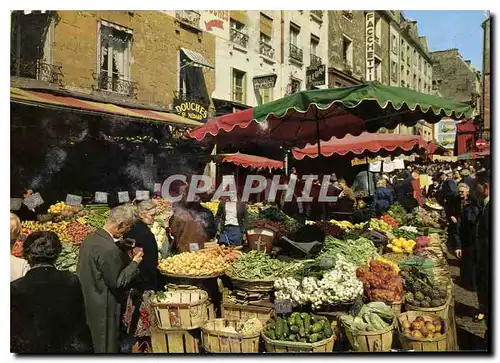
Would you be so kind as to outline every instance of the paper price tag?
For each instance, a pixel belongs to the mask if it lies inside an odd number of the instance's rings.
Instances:
[[[126,203],[130,201],[129,195],[128,191],[122,191],[117,193],[119,194],[118,195],[119,203]]]
[[[146,200],[150,199],[150,194],[149,190],[137,190],[136,193],[136,200]]]
[[[162,184],[160,183],[155,183],[154,186],[154,193],[161,193]]]
[[[23,202],[23,199],[21,198],[10,198],[10,210],[14,210],[15,211],[20,210]]]
[[[24,199],[23,203],[29,208],[27,209],[33,210],[44,203],[44,201],[41,196],[40,193],[36,192],[38,193],[33,194],[28,197]]]
[[[292,304],[291,300],[287,299],[288,300],[275,300],[275,310],[277,314],[287,314],[292,312]]]
[[[66,204],[69,205],[74,206],[78,206],[82,205],[82,197],[77,195],[67,194],[66,200]]]
[[[198,251],[200,249],[199,244],[195,243],[190,243],[189,246],[190,251]]]
[[[108,201],[108,193],[104,192],[95,192],[95,196],[94,199],[96,203],[107,203]]]

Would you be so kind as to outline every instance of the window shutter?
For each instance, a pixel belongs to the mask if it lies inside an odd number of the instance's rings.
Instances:
[[[260,16],[260,32],[269,37],[272,37],[272,30],[273,20],[265,15],[261,13]]]
[[[235,10],[231,10],[230,12],[230,16],[232,19],[245,25],[247,24],[246,21],[246,11]]]

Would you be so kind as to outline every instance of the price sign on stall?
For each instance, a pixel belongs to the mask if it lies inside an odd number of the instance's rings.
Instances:
[[[136,193],[136,200],[146,200],[150,199],[150,194],[149,190],[137,190]]]
[[[108,193],[104,192],[95,192],[95,196],[94,199],[96,203],[107,203],[108,201]]]
[[[82,197],[77,195],[67,194],[66,200],[66,204],[69,205],[74,206],[78,206],[82,205]]]
[[[275,300],[275,310],[277,314],[287,314],[292,312],[292,301],[289,299],[285,299],[287,300]]]
[[[27,209],[33,210],[44,203],[44,201],[41,196],[40,193],[37,192],[37,193],[31,195],[24,199],[23,203],[29,208]]]
[[[118,195],[119,203],[126,203],[130,201],[129,195],[128,191],[122,191],[117,193],[119,194]]]
[[[200,247],[198,243],[190,243],[189,246],[190,251],[199,251],[200,249]]]
[[[161,183],[155,183],[154,186],[154,193],[161,193],[162,185]]]
[[[22,204],[23,200],[22,198],[10,198],[10,210],[16,211],[21,209]]]

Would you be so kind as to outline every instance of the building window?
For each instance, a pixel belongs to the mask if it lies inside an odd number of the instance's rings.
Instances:
[[[236,20],[232,19],[230,19],[230,40],[234,43],[239,45],[245,48],[247,48],[248,41],[249,37],[246,33],[246,28],[244,24]]]
[[[131,31],[117,26],[101,24],[99,28],[100,34],[100,67],[98,79],[98,85],[99,89],[126,94],[132,93],[130,78],[131,43],[132,37]]]
[[[397,74],[398,66],[397,68],[397,63],[393,61],[391,61],[391,78],[393,82],[397,82],[398,80]]]
[[[412,86],[415,90],[417,87],[417,77],[415,74],[413,77],[413,82]]]
[[[268,58],[273,59],[275,51],[271,44],[271,37],[263,33],[260,33],[260,46],[259,51],[260,49],[260,54]]]
[[[375,77],[378,82],[381,82],[382,80],[382,63],[380,59],[376,58],[375,59],[374,65]]]
[[[184,10],[180,11],[176,11],[176,19],[181,20],[181,21],[190,25],[196,28],[200,28],[200,21],[201,15],[198,11],[188,10]]]
[[[418,87],[417,89],[420,93],[422,91],[421,86],[422,82],[420,78],[418,80]]]
[[[233,95],[232,100],[239,103],[246,104],[246,73],[233,68],[232,73],[232,81]]]
[[[300,92],[301,88],[301,81],[297,79],[293,78],[291,78],[290,83],[290,89],[289,93],[291,94],[295,93]]]
[[[321,63],[321,59],[318,55],[318,51],[319,43],[320,42],[319,38],[311,34],[310,47],[310,64],[313,65],[320,65]]]
[[[291,58],[297,61],[302,62],[303,60],[303,52],[301,48],[299,46],[299,41],[300,27],[294,24],[291,24],[290,29],[290,58]]]
[[[353,49],[352,40],[345,36],[343,36],[343,60],[345,65],[351,68],[352,68],[353,64]]]
[[[375,42],[380,45],[381,43],[381,20],[379,16],[376,16],[375,21]]]
[[[268,88],[264,89],[260,89],[259,91],[260,99],[260,104],[264,104],[273,101],[273,88]]]
[[[398,53],[397,49],[398,51],[398,44],[396,35],[393,34],[392,37],[392,51],[395,55],[396,54]]]

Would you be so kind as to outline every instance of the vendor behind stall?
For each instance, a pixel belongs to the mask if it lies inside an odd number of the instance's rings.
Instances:
[[[385,179],[381,179],[377,181],[377,187],[375,193],[374,200],[375,212],[377,216],[381,216],[389,209],[392,204],[394,200],[394,196],[390,189],[387,188],[387,183]]]
[[[234,245],[238,246],[242,244],[245,230],[246,204],[240,201],[231,201],[229,197],[223,197],[223,199],[219,205],[215,218],[215,222],[216,226],[219,226],[219,230],[222,231],[219,237],[219,243],[226,245]]]

